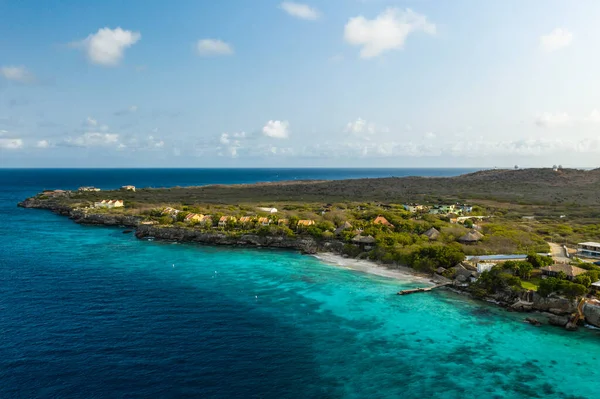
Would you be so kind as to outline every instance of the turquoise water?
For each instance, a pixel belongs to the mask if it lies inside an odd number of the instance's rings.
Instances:
[[[418,285],[413,281],[400,281],[341,268],[292,252],[219,248],[140,240],[118,229],[81,226],[46,211],[19,209],[8,203],[23,193],[14,187],[0,196],[0,214],[5,225],[0,231],[0,397],[103,397],[410,398],[595,398],[600,392],[600,331],[586,330],[570,333],[551,326],[534,327],[523,322],[524,315],[511,313],[443,291],[397,297],[397,290]]]

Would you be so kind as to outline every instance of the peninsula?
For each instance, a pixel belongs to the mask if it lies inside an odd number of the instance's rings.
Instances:
[[[322,181],[295,181],[252,184],[162,188],[138,188],[128,185],[115,190],[101,190],[94,187],[84,187],[71,191],[52,188],[19,203],[20,207],[47,209],[69,217],[77,223],[133,227],[137,237],[223,245],[287,248],[309,253],[332,252],[346,257],[376,261],[390,267],[408,266],[418,272],[432,275],[440,282],[480,298],[492,300],[521,311],[537,310],[551,312],[550,323],[574,329],[583,320],[600,327],[600,304],[593,297],[600,288],[599,277],[600,267],[594,263],[600,259],[600,226],[600,169],[587,171],[572,169],[519,169],[515,170],[488,170],[455,177],[437,178],[412,177]]]

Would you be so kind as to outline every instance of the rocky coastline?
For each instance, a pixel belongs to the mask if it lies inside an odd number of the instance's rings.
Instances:
[[[72,208],[51,199],[40,199],[33,197],[18,203],[18,207],[50,210],[57,214],[68,217],[78,224],[123,227],[133,229],[138,239],[152,239],[223,246],[288,249],[312,255],[326,252],[341,255],[345,243],[338,240],[319,241],[309,236],[292,237],[274,236],[260,236],[256,234],[226,234],[220,231],[210,232],[175,226],[162,226],[151,224],[143,224],[142,217],[111,213],[94,213],[86,209]],[[547,323],[569,329],[577,329],[569,323],[571,315],[577,312],[577,302],[560,297],[543,297],[532,291],[519,292],[508,290],[501,293],[481,298],[476,298],[504,307],[509,311],[526,312],[533,312],[543,317]],[[600,328],[600,303],[586,303],[582,308],[586,323]],[[467,285],[454,285],[451,290],[455,292],[472,297]],[[542,324],[538,319],[529,317],[525,320],[534,325]],[[435,278],[444,279],[440,275]]]

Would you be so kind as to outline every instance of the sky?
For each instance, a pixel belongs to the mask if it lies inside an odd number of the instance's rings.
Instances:
[[[239,0],[205,1],[111,0],[0,0],[0,167],[485,167],[538,166],[600,167],[600,54],[597,50],[600,39],[600,2],[596,0],[561,1],[549,0],[478,1],[474,0],[313,0],[309,1]]]

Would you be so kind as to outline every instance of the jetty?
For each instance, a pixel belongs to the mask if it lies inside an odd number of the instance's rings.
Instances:
[[[433,290],[434,289],[446,286],[451,285],[454,283],[452,282],[447,282],[439,284],[429,287],[424,287],[416,288],[412,289],[402,290],[397,293],[399,295],[406,295],[414,293],[423,292],[428,292]]]

